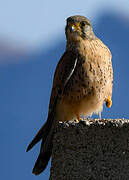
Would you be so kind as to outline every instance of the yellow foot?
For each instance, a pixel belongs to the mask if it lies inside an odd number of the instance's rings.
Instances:
[[[77,123],[79,123],[79,120],[77,119],[74,121]]]
[[[112,105],[112,100],[110,96],[109,95],[106,101],[106,105],[109,109]]]
[[[78,123],[82,120],[84,119],[80,118],[80,115],[77,115],[76,123]]]

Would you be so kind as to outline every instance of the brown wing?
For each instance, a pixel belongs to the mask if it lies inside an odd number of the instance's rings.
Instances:
[[[52,126],[55,116],[55,110],[57,102],[63,93],[65,87],[73,73],[76,67],[77,61],[78,60],[76,56],[76,55],[71,52],[65,52],[64,54],[57,65],[55,73],[53,82],[53,86],[51,94],[49,108],[48,117],[46,122],[40,129],[36,135],[33,139],[28,146],[26,151],[28,151],[36,144],[42,139],[42,147],[44,144],[45,141],[46,143],[46,139]]]
[[[49,113],[53,111],[53,108],[55,108],[57,101],[57,99],[59,99],[63,93],[64,89],[65,89],[66,85],[71,77],[76,67],[78,59],[77,55],[70,51],[68,53],[67,50],[61,58],[58,64],[57,65],[56,70],[54,76],[53,84],[50,100],[49,109]]]

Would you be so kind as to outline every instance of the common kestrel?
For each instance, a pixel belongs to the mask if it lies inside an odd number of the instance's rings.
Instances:
[[[112,57],[111,53],[107,46],[99,39],[95,35],[92,29],[91,23],[86,17],[77,15],[67,18],[67,24],[65,30],[67,42],[66,45],[66,50],[60,60],[57,66],[55,71],[52,90],[50,100],[48,115],[47,121],[41,128],[28,147],[27,150],[28,152],[38,141],[42,140],[41,148],[40,153],[33,169],[33,173],[36,175],[40,174],[46,167],[51,156],[52,150],[52,146],[53,132],[57,122],[60,121],[68,121],[74,119],[80,120],[80,115],[90,116],[94,113],[98,113],[101,115],[104,102],[110,108],[112,104],[111,96],[112,97],[113,76],[112,61],[111,62]]]

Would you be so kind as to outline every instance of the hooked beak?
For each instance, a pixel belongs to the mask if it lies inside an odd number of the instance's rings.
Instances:
[[[76,32],[79,31],[80,32],[81,31],[80,26],[79,24],[71,24],[70,29],[71,34],[72,32]]]

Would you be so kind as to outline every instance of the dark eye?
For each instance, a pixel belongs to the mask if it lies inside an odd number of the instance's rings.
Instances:
[[[82,21],[81,24],[81,26],[82,28],[86,26],[86,23]]]

